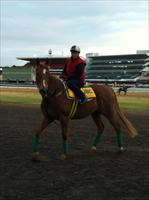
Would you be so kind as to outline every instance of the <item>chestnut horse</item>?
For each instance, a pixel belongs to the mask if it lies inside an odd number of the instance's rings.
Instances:
[[[37,86],[42,97],[41,108],[44,118],[40,125],[38,129],[36,129],[35,136],[33,143],[33,158],[37,158],[39,154],[38,151],[39,137],[44,129],[52,122],[59,119],[61,125],[63,142],[63,154],[61,155],[61,159],[65,159],[68,152],[68,123],[70,119],[70,113],[73,105],[74,99],[70,99],[66,94],[66,89],[63,82],[60,78],[51,75],[47,65],[40,65],[42,64],[36,66],[36,78]],[[72,119],[79,119],[84,118],[91,115],[97,127],[97,134],[93,141],[92,147],[92,151],[96,151],[96,147],[99,142],[104,129],[104,125],[101,119],[101,115],[105,116],[113,126],[116,132],[117,136],[117,142],[119,150],[123,152],[123,144],[121,130],[121,123],[122,121],[128,132],[131,137],[135,137],[137,135],[137,131],[121,110],[118,104],[117,98],[112,88],[106,85],[90,84],[96,96],[89,101],[83,104],[78,104],[76,110]]]

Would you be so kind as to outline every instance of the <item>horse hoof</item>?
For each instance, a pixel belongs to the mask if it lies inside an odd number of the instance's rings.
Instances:
[[[125,152],[124,151],[124,147],[120,147],[118,152],[121,153]]]
[[[90,151],[91,154],[93,154],[97,152],[97,148],[94,146],[93,145]]]
[[[33,162],[38,162],[39,160],[39,152],[34,152],[33,154],[32,152],[31,159]]]
[[[33,153],[31,158],[33,162],[48,162],[49,160],[49,158],[45,156],[40,155],[39,152],[34,152],[36,153]]]
[[[65,160],[66,159],[66,155],[64,154],[63,153],[60,157],[60,160]]]

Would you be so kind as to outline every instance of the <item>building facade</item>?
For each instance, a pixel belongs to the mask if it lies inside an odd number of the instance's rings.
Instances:
[[[88,53],[86,56],[86,64],[87,62],[86,71],[86,80],[89,82],[107,82],[111,83],[120,82],[135,82],[141,77],[142,77],[143,72],[142,71],[146,66],[148,62],[149,54],[149,50],[138,50],[136,54],[113,55],[105,55],[100,56],[100,55],[96,53],[92,54],[93,53]],[[29,61],[26,65],[26,66],[30,66],[33,70],[35,65],[37,59],[41,61],[45,60],[46,62],[48,58],[49,68],[49,70],[53,76],[54,75],[59,76],[62,72],[65,62],[68,57],[60,56],[53,56],[51,55],[47,57],[38,57],[40,58],[30,57],[17,58],[25,61]]]
[[[144,67],[145,61],[148,57],[148,53],[139,53],[135,54],[117,55],[97,56],[90,56],[92,55],[87,56],[86,78],[88,82],[103,82],[107,81],[109,82],[113,82],[118,81],[116,82],[121,82],[125,81],[130,82],[136,81]]]
[[[149,58],[148,56],[145,60],[145,62],[143,70],[141,72],[138,82],[141,83],[145,83],[149,84]]]
[[[9,82],[35,82],[35,73],[34,69],[30,67],[20,66],[13,66],[11,67],[6,67],[2,68],[1,78],[0,80],[6,82],[4,81]]]
[[[49,70],[52,75],[56,75],[59,76],[61,74],[64,67],[65,61],[66,63],[66,59],[69,57],[59,56],[50,56],[48,57],[36,57],[38,58],[32,57],[26,57],[18,58],[18,59],[26,61],[29,61],[26,65],[32,68],[34,68],[36,63],[36,60],[39,59],[39,61],[47,61],[48,59]]]

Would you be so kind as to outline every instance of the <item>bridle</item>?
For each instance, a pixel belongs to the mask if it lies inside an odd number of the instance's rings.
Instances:
[[[49,71],[47,67],[48,66],[37,66],[40,68],[36,68],[37,72],[36,70],[36,78],[37,84],[39,91],[43,98],[53,99],[51,98],[57,97],[63,94],[67,89],[65,84],[63,80],[61,79],[57,79],[58,81],[57,87],[53,90],[55,91],[50,92],[49,87]],[[63,90],[60,85],[62,84]]]
[[[63,94],[67,89],[65,84],[63,80],[59,79],[59,81],[58,79],[59,83],[55,90],[51,93],[49,92],[48,88],[44,88],[39,90],[42,92],[44,92],[45,96],[43,97],[46,98],[48,97],[48,99],[53,99],[51,98],[57,97]],[[60,86],[59,88],[60,84],[64,85],[63,86],[63,89],[61,90],[59,90]]]

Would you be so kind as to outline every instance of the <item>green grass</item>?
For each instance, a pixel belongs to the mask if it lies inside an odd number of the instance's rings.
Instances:
[[[134,110],[149,110],[149,101],[148,97],[122,97],[124,98],[119,97],[118,100],[119,103],[121,108],[125,109]]]
[[[24,92],[3,92],[3,90],[0,94],[0,102],[3,103],[8,104],[6,103],[16,104],[35,105],[39,105],[41,101],[41,97],[39,93],[31,92],[30,93]],[[127,109],[132,110],[149,110],[149,99],[146,95],[146,97],[142,97],[124,96],[120,96],[118,97],[118,101],[119,103],[121,108],[127,110]]]
[[[32,94],[28,93],[30,94],[24,93],[16,93],[18,92],[8,93],[2,92],[0,98],[1,103],[9,103],[20,104],[35,105],[39,105],[41,101],[41,96],[38,94],[30,93]]]

